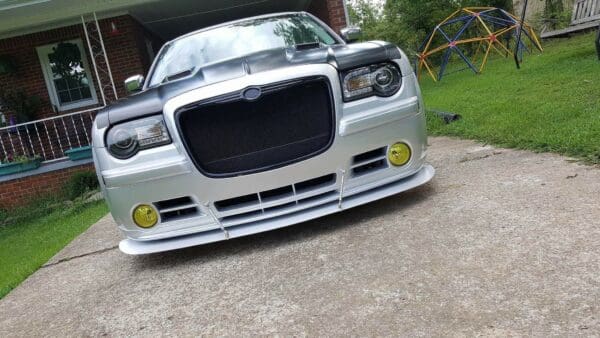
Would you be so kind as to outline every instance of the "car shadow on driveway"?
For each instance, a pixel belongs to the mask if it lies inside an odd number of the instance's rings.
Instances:
[[[159,270],[164,268],[195,261],[195,264],[201,264],[226,257],[239,255],[240,256],[251,254],[256,251],[271,250],[335,232],[340,232],[346,229],[364,226],[368,227],[372,220],[394,213],[398,213],[424,201],[436,191],[435,178],[432,182],[409,191],[392,196],[354,208],[306,222],[283,228],[262,233],[204,245],[162,253],[134,257],[135,268],[141,270],[155,269]]]

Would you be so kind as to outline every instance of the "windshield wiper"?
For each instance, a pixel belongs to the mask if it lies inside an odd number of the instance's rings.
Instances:
[[[165,83],[170,82],[174,80],[180,79],[188,76],[192,74],[195,69],[195,67],[191,67],[191,68],[186,70],[175,73],[167,76],[163,79],[162,83]]]

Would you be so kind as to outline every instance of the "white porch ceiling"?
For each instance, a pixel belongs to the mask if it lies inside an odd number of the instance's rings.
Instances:
[[[133,6],[145,4],[149,5],[156,0],[0,0],[0,37],[12,36],[32,32],[49,29],[81,22],[80,15],[94,12],[111,15],[120,12],[125,12]]]
[[[305,10],[312,0],[0,0],[0,38],[24,34],[79,23],[81,15],[96,12],[99,17],[107,17],[120,14],[129,13],[151,30],[165,39],[169,39],[190,31],[214,24],[244,17],[282,11],[292,11]]]
[[[223,22],[251,16],[277,12],[306,10],[311,0],[201,0],[173,0],[171,1],[161,1],[154,3],[150,6],[137,6],[131,9],[130,13],[150,29],[164,38],[172,38],[185,33],[204,27]]]

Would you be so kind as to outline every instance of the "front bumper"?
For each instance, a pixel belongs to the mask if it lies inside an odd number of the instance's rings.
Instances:
[[[139,241],[128,239],[121,241],[119,245],[120,250],[126,254],[139,255],[167,251],[189,247],[255,234],[288,226],[335,213],[393,195],[422,185],[431,180],[435,172],[434,167],[425,164],[419,171],[406,178],[390,177],[377,182],[345,191],[340,196],[334,196],[322,201],[316,206],[283,216],[226,228],[226,230],[218,229],[181,237],[151,241]]]
[[[425,116],[416,77],[412,73],[404,77],[402,89],[394,96],[385,98],[373,97],[351,102],[343,102],[338,95],[334,95],[336,119],[335,137],[330,147],[319,155],[276,169],[235,177],[213,178],[203,175],[194,165],[177,132],[174,113],[178,108],[221,92],[240,90],[249,86],[320,74],[328,77],[334,93],[341,93],[337,70],[329,65],[296,66],[285,74],[278,72],[267,72],[194,90],[170,100],[165,106],[163,114],[173,140],[173,144],[146,150],[127,160],[117,160],[104,148],[95,144],[93,153],[102,188],[113,217],[126,237],[119,247],[123,252],[133,254],[151,253],[207,243],[283,227],[319,217],[410,189],[429,181],[435,172],[425,162],[427,142]],[[161,215],[161,221],[151,229],[141,229],[134,224],[131,217],[134,208],[141,203],[155,206]],[[389,163],[386,156],[388,147],[395,142],[404,142],[410,146],[412,153],[411,161],[402,167],[395,167]],[[222,209],[218,203],[254,194],[256,201],[244,201]],[[307,182],[324,176],[333,178],[324,186],[310,185],[309,189],[298,189]],[[94,140],[102,139],[106,130],[94,129]]]

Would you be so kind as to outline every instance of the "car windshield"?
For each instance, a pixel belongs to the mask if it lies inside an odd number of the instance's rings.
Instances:
[[[222,60],[239,57],[261,51],[276,48],[289,47],[301,44],[318,42],[327,45],[331,45],[339,42],[327,30],[306,14],[289,16],[264,18],[236,23],[197,33],[177,39],[165,46],[157,57],[153,71],[149,77],[148,87],[152,87],[162,83],[192,74],[195,70],[207,64]]]

